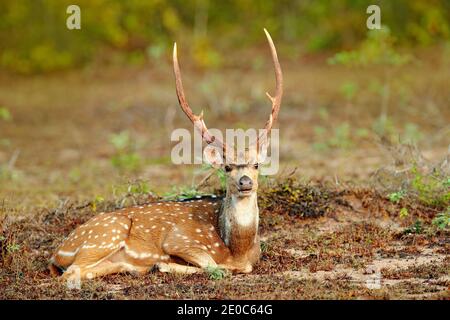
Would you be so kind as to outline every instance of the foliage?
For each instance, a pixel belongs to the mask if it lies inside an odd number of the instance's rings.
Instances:
[[[10,112],[7,108],[3,107],[0,107],[0,121],[10,121],[12,120],[12,116]],[[3,138],[0,135],[0,146],[6,146],[10,144],[10,143],[9,139]]]
[[[264,253],[262,254],[269,252],[270,248],[270,247],[267,241],[260,241],[260,247],[261,253]]]
[[[70,30],[66,29],[67,7],[74,2],[67,0],[17,0],[0,2],[0,67],[23,73],[42,72],[64,69],[84,64],[97,57],[106,62],[142,63],[149,60],[157,64],[174,40],[185,42],[191,50],[196,63],[201,66],[219,66],[222,62],[222,57],[214,47],[227,45],[230,49],[262,42],[261,29],[266,26],[277,38],[279,43],[284,41],[290,44],[292,53],[296,56],[298,49],[291,45],[303,41],[308,50],[317,51],[354,46],[362,40],[366,32],[367,7],[371,2],[364,0],[345,0],[341,1],[311,0],[302,1],[272,0],[254,2],[246,0],[225,1],[135,0],[79,0],[75,3],[81,8],[81,30]],[[419,0],[381,0],[376,3],[381,7],[383,23],[391,28],[393,35],[405,44],[426,45],[442,42],[450,38],[450,3],[446,0],[425,1]],[[353,58],[353,52],[346,55],[339,55],[340,59]],[[395,55],[391,57],[400,62]]]
[[[164,194],[163,198],[166,200],[183,200],[192,198],[198,196],[206,195],[207,194],[203,193],[192,186],[188,186],[178,187],[174,186],[171,191]]]
[[[112,134],[110,138],[110,143],[114,146],[115,152],[111,159],[111,162],[113,166],[121,170],[128,171],[137,171],[141,167],[142,163],[142,159],[136,151],[136,146],[130,135],[128,131],[123,131],[117,134]]]
[[[92,202],[91,207],[92,207],[92,211],[94,212],[98,211],[97,210],[98,205],[104,202],[106,200],[101,196],[97,195]]]
[[[345,82],[341,85],[340,90],[343,95],[347,101],[352,101],[355,96],[357,92],[358,88],[358,84],[348,81],[346,82]]]
[[[433,172],[432,174],[426,175],[420,172],[417,167],[413,167],[411,172],[414,176],[411,185],[412,190],[419,200],[425,204],[430,206],[441,207],[450,204],[450,190],[448,185],[448,178],[443,177],[437,172]]]
[[[404,218],[408,217],[409,213],[408,209],[404,207],[400,210],[399,215],[400,218]]]
[[[221,280],[226,277],[229,273],[224,269],[218,266],[209,266],[205,268],[205,270],[211,280]]]
[[[424,231],[423,224],[421,220],[417,219],[413,224],[404,230],[404,233],[407,234],[420,234]]]
[[[145,203],[151,198],[155,197],[151,191],[150,187],[148,182],[143,180],[136,180],[126,184],[113,186],[113,196],[116,198],[115,203],[115,208],[121,208],[128,205],[135,205],[139,203]],[[105,204],[105,202],[97,202],[97,204]]]
[[[426,233],[430,235],[435,235],[438,231],[443,231],[449,228],[450,224],[450,205],[445,212],[442,212],[436,215],[431,222],[431,224],[425,224],[418,218],[413,224],[406,228],[403,232],[405,234],[419,234]]]
[[[0,107],[0,120],[9,121],[11,121],[12,117],[10,112],[7,108],[3,107]]]
[[[399,201],[405,197],[406,193],[404,190],[399,190],[401,191],[390,193],[388,196],[389,200],[394,203],[398,203]]]
[[[313,146],[316,150],[321,151],[325,151],[329,149],[350,149],[354,144],[353,137],[353,130],[348,122],[345,122],[338,125],[331,129],[326,128],[321,126],[317,126],[314,128],[315,136],[316,141]],[[358,129],[354,130],[356,136],[360,136],[363,132],[363,127]]]
[[[402,140],[406,143],[412,144],[417,142],[423,139],[424,135],[416,124],[408,122],[404,125],[403,136]]]
[[[390,27],[384,26],[379,30],[372,30],[368,32],[366,37],[356,49],[339,52],[327,61],[331,64],[338,64],[360,69],[364,69],[370,67],[376,67],[382,71],[381,74],[375,73],[371,75],[373,79],[370,84],[368,89],[379,95],[380,114],[376,121],[372,125],[373,132],[380,136],[394,140],[398,135],[398,131],[396,127],[389,116],[389,103],[392,87],[396,85],[401,87],[402,80],[392,75],[400,67],[415,61],[412,55],[402,53],[397,44],[397,39],[392,33]],[[406,123],[403,127],[403,136],[404,140],[412,143],[421,140],[423,137],[418,127],[412,123]],[[352,100],[358,88],[357,84],[350,82],[346,82],[341,87],[341,92],[349,102]]]
[[[353,66],[385,65],[401,66],[411,61],[412,57],[408,55],[399,53],[394,46],[396,40],[392,35],[390,30],[387,26],[383,26],[380,30],[372,30],[368,32],[366,37],[357,50],[345,51],[338,53],[328,60],[330,64],[339,64]]]
[[[432,221],[432,224],[437,227],[437,228],[442,230],[448,228],[450,225],[450,206],[448,207],[446,212],[439,213]]]
[[[444,208],[448,206],[450,202],[450,189],[448,183],[448,177],[442,172],[440,172],[436,169],[429,173],[424,173],[419,170],[415,164],[410,169],[406,170],[402,182],[403,186],[401,190],[389,193],[387,197],[392,203],[398,203],[403,199],[408,198],[412,198],[417,200],[425,206],[436,208]]]

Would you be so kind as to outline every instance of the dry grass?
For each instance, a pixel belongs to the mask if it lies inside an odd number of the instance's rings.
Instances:
[[[69,290],[64,282],[50,276],[47,267],[48,259],[59,242],[77,225],[81,224],[93,214],[89,204],[79,205],[68,203],[54,210],[41,211],[27,218],[17,219],[7,215],[2,222],[1,245],[1,299],[32,299],[55,298],[80,299],[229,299],[293,299],[336,298],[411,298],[418,294],[426,294],[430,298],[443,298],[447,296],[449,261],[438,249],[448,249],[448,232],[439,232],[432,235],[414,235],[416,241],[412,241],[407,237],[400,237],[395,228],[400,222],[394,217],[389,217],[388,225],[381,226],[379,219],[368,210],[357,212],[349,208],[349,204],[342,205],[349,192],[355,201],[364,201],[349,191],[345,193],[328,190],[328,206],[333,214],[318,215],[314,217],[293,216],[288,213],[293,203],[278,204],[280,220],[274,224],[263,223],[262,229],[263,245],[263,254],[253,273],[249,275],[232,275],[217,281],[210,280],[207,274],[183,276],[167,274],[151,271],[147,275],[139,276],[131,274],[113,275],[90,281],[83,282],[81,290]],[[376,271],[382,274],[383,280],[400,279],[399,283],[382,285],[380,289],[372,290],[366,286],[368,270],[374,262],[384,267]],[[324,191],[312,186],[302,186],[298,189],[289,182],[291,190],[307,190],[306,194],[318,194],[317,198],[302,202],[307,210],[316,210],[316,201]],[[431,257],[422,264],[397,268],[411,259],[422,259],[423,255]],[[261,221],[268,221],[274,213],[263,206]],[[281,182],[268,193],[278,193],[286,188]],[[389,265],[394,256],[404,257],[397,259],[398,265]],[[434,280],[432,290],[425,290],[430,279]],[[278,197],[266,198],[268,202],[276,202]],[[113,208],[115,203],[106,203],[104,207]],[[409,282],[420,283],[415,286],[408,286]],[[330,228],[332,221],[337,225]]]

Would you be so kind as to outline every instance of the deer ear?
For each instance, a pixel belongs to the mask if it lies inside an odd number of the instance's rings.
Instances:
[[[217,168],[221,167],[223,163],[223,159],[222,155],[219,150],[215,147],[209,145],[205,147],[204,152],[203,151],[205,161],[209,164],[215,168]]]

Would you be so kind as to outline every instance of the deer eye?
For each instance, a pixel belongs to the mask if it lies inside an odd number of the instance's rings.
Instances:
[[[257,162],[255,165],[254,163],[254,168],[257,169],[259,168],[259,164]]]
[[[225,167],[225,171],[228,172],[229,172],[233,169],[232,168],[230,165],[226,165]]]

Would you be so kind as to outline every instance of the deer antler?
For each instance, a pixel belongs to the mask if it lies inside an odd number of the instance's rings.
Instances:
[[[222,149],[224,158],[229,149],[223,141],[210,134],[203,120],[203,112],[198,116],[193,113],[186,99],[182,83],[180,70],[177,57],[177,47],[175,42],[173,52],[173,64],[176,83],[176,90],[180,106],[184,112],[201,134],[203,139],[208,144],[213,144]],[[260,142],[265,140],[272,127],[273,123],[277,118],[279,112],[283,90],[283,80],[282,73],[275,46],[270,35],[266,29],[264,29],[270,48],[275,69],[276,85],[276,90],[274,98],[267,91],[266,94],[272,103],[272,110],[268,119],[265,125],[264,132],[258,137],[256,142],[259,148]]]
[[[173,64],[176,83],[176,90],[179,103],[181,107],[184,112],[194,125],[196,129],[200,132],[203,139],[208,145],[213,144],[218,147],[222,149],[224,156],[227,149],[227,145],[221,140],[210,134],[204,122],[203,117],[203,110],[198,116],[193,113],[192,110],[187,102],[184,92],[181,76],[180,68],[178,63],[177,54],[177,48],[176,43],[174,43],[173,54]]]
[[[257,143],[259,149],[260,140],[266,139],[268,135],[272,128],[273,123],[277,119],[279,111],[281,105],[281,101],[283,92],[283,79],[281,67],[278,58],[275,46],[271,37],[268,31],[264,28],[265,33],[270,46],[272,58],[275,70],[276,84],[276,90],[274,98],[267,91],[266,93],[267,97],[271,100],[272,104],[272,108],[270,116],[265,125],[264,131],[258,138]]]
[[[269,119],[266,123],[265,128],[268,131],[270,131],[273,123],[276,119],[278,115],[281,103],[282,96],[283,92],[283,79],[281,67],[278,58],[275,46],[270,35],[266,29],[264,29],[266,36],[270,46],[273,61],[275,69],[276,85],[276,92],[273,98],[267,91],[266,94],[272,103],[272,110]]]

